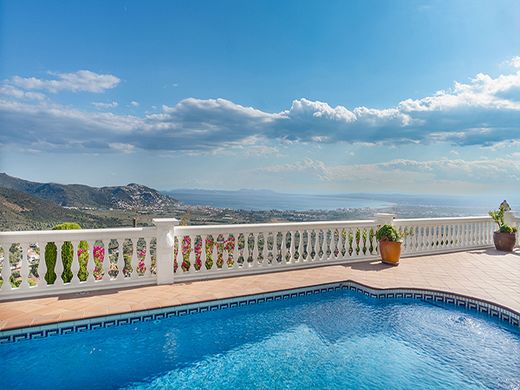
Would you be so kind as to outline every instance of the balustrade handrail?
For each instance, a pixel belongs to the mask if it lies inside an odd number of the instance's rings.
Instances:
[[[116,238],[122,238],[149,237],[156,232],[156,227],[130,227],[128,228],[114,228],[92,229],[60,230],[25,231],[16,231],[0,232],[0,243],[11,242],[14,240],[19,240],[23,242],[43,240],[50,241],[54,238],[57,240],[85,240],[100,239],[105,237]]]
[[[431,218],[423,218],[401,219],[394,219],[393,222],[400,225],[405,224],[432,224],[430,225],[440,224],[457,223],[464,222],[468,223],[473,222],[492,221],[492,218],[489,216],[470,216],[468,217],[453,217]]]
[[[314,229],[352,227],[365,227],[368,225],[375,225],[376,221],[374,220],[354,220],[352,221],[324,221],[302,222],[272,223],[250,224],[207,225],[187,226],[179,226],[175,228],[175,235],[180,235],[188,233],[204,234],[208,234],[220,231],[228,233],[233,233],[242,232],[253,233],[269,231],[288,232],[294,229],[305,227],[305,228]]]

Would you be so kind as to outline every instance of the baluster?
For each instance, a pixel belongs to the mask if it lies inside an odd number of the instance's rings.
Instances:
[[[219,269],[217,265],[217,256],[218,252],[217,249],[217,245],[218,235],[213,235],[213,239],[212,256],[213,263],[211,269],[217,270]]]
[[[304,251],[304,247],[303,243],[304,239],[304,231],[305,230],[301,229],[297,232],[299,232],[298,252],[299,255],[298,260],[299,263],[303,263],[304,261],[303,255]]]
[[[284,264],[286,261],[287,248],[286,247],[286,232],[281,232],[281,243],[280,252],[281,260],[281,264]]]
[[[322,236],[323,231],[319,229],[316,230],[317,240],[316,259],[319,261],[323,260],[324,252],[324,241],[322,241],[320,240],[320,236]],[[322,254],[320,256],[320,252],[321,250]]]
[[[250,267],[249,266],[248,260],[249,254],[249,233],[245,232],[243,233],[244,241],[244,246],[242,250],[243,263],[242,264],[242,269],[245,270]]]
[[[184,237],[185,236],[181,235],[179,236],[178,237],[178,242],[177,261],[177,272],[179,273],[183,273],[184,271],[182,267],[184,259],[183,255]]]
[[[450,228],[451,232],[450,238],[451,244],[450,248],[456,248],[457,244],[457,226],[456,224],[452,224]]]
[[[95,265],[94,249],[95,245],[95,241],[91,240],[87,242],[88,248],[88,254],[87,271],[88,275],[86,280],[87,284],[92,284],[95,282],[94,271],[96,264]]]
[[[406,253],[414,253],[414,250],[413,237],[411,233],[411,227],[407,226],[403,227],[403,233],[407,233],[408,235],[404,238],[406,245],[405,244],[405,249]]]
[[[377,239],[375,235],[376,230],[377,231],[376,227],[374,227],[374,233],[372,237],[372,246],[373,248],[372,255],[376,255],[378,252],[378,243]]]
[[[109,274],[110,266],[111,262],[110,255],[110,240],[103,240],[104,254],[103,266],[104,270],[104,274],[102,280],[105,281],[109,281],[111,280],[111,276]]]
[[[46,268],[45,255],[45,249],[47,245],[47,242],[44,242],[39,245],[40,253],[38,267],[38,283],[37,287],[40,288],[46,288],[47,286],[47,282],[45,279]]]
[[[11,267],[10,263],[9,254],[10,253],[9,249],[11,245],[7,244],[4,245],[2,245],[3,253],[2,273],[1,272],[2,276],[3,283],[1,287],[0,291],[5,292],[11,291],[12,287],[10,282],[11,272]]]
[[[295,231],[289,231],[290,239],[289,258],[289,263],[293,263],[296,261],[295,256]]]
[[[196,235],[192,236],[190,234],[189,239],[189,244],[190,242],[189,249],[190,247],[188,260],[189,262],[189,267],[186,272],[190,274],[192,274],[196,272],[195,266],[196,258],[195,249]]]
[[[57,255],[55,269],[56,279],[54,283],[57,286],[63,286],[64,284],[64,280],[63,282],[62,276],[64,269],[63,261],[62,256],[62,249],[64,242],[65,241],[57,241],[56,243],[55,241]]]
[[[416,253],[420,253],[422,251],[423,239],[423,230],[421,225],[418,225],[416,229]]]
[[[259,249],[258,248],[259,234],[257,233],[253,233],[253,245],[254,245],[253,249],[252,260],[253,260],[251,266],[254,267],[258,266]]]
[[[264,232],[262,232],[263,241],[262,254],[262,261],[259,265],[259,266],[264,267],[267,265],[267,257],[268,253],[267,248],[267,244],[268,234]]]
[[[458,224],[454,224],[453,226],[452,224],[452,232],[453,230],[452,238],[453,242],[452,246],[455,248],[457,248],[459,244],[459,240],[460,242],[458,235],[459,231]]]
[[[312,233],[315,231],[313,230],[312,229],[307,231],[308,236],[307,239],[307,256],[306,261],[312,262],[314,259],[312,255],[314,241],[312,237]]]
[[[313,229],[309,231],[309,235],[308,240],[310,247],[308,251],[309,260],[313,262],[317,259],[317,234],[316,230]],[[314,255],[312,255],[313,250],[314,251]],[[314,233],[314,237],[313,239],[313,235]]]
[[[364,251],[366,240],[363,236],[365,231],[364,228],[359,228],[360,235],[359,242],[359,256],[363,256],[365,255]]]
[[[337,229],[338,233],[337,248],[338,252],[336,256],[337,261],[338,260],[343,259],[343,246],[344,242],[342,232],[343,228],[341,227],[340,227]]]
[[[423,240],[424,238],[423,245],[423,249],[424,251],[428,251],[429,249],[429,230],[428,226],[423,226]]]
[[[463,238],[462,233],[462,225],[461,223],[457,223],[456,228],[457,246],[456,244],[457,248],[461,248],[463,245],[463,241],[462,243]]]
[[[28,251],[28,244],[24,242],[21,242],[20,244],[22,255],[21,260],[20,258],[21,263],[20,272],[21,279],[21,283],[19,286],[20,289],[25,289],[29,288],[29,284],[28,280],[29,274],[29,263],[27,251]]]
[[[147,277],[151,275],[151,255],[150,251],[151,247],[151,238],[147,240],[144,237],[144,244],[145,256],[144,260],[145,268],[144,277]],[[180,251],[180,244],[179,240],[177,240],[178,250],[177,256]]]
[[[345,228],[345,236],[344,240],[345,252],[344,259],[348,259],[351,258],[350,249],[350,240],[349,238],[351,233],[350,232],[350,228],[346,227]]]
[[[333,231],[328,229],[327,228],[324,232],[324,241],[326,248],[324,258],[325,260],[329,260],[333,258],[332,252],[333,248],[332,242],[333,240]],[[330,234],[330,241],[329,238],[329,232]]]
[[[79,280],[78,273],[80,269],[78,253],[79,245],[79,241],[71,241],[72,250],[72,254],[71,273],[72,271],[71,285],[79,285]]]
[[[411,248],[411,252],[409,253],[415,253],[417,252],[418,244],[418,230],[417,226],[411,226],[408,231],[410,235],[410,239],[411,245],[410,243]]]
[[[447,236],[446,248],[452,249],[452,241],[453,225],[449,224],[447,224],[446,227],[447,233],[446,238]]]
[[[407,237],[403,237],[401,246],[402,254],[404,254],[408,253],[408,246]],[[397,229],[400,235],[402,235],[404,230],[405,229],[401,226],[400,225]],[[369,248],[369,246],[367,243],[367,248]],[[368,240],[368,237],[367,238]],[[368,250],[367,251],[368,253]]]
[[[138,277],[137,269],[138,265],[137,246],[137,244],[138,238],[133,238],[132,240],[131,238],[132,246],[131,269],[130,278],[133,279],[137,279]]]
[[[320,261],[323,260],[324,256],[324,249],[325,245],[324,240],[322,242],[320,239],[321,234],[322,236],[323,231],[319,229],[317,229],[316,232],[316,241],[317,245],[316,252],[316,260]],[[322,254],[320,256],[320,252],[321,250]]]
[[[124,278],[124,273],[123,271],[125,263],[124,261],[123,244],[123,239],[116,239],[116,240],[118,247],[117,267],[118,273],[116,277],[116,280],[123,280]]]
[[[313,258],[312,260],[312,230],[306,230],[307,235],[307,239],[305,247],[307,255],[305,259],[306,262],[312,262]]]
[[[339,231],[336,227],[336,229],[331,229],[331,247],[332,245],[331,252],[331,257],[330,255],[331,260],[335,260],[339,259],[339,251],[340,253],[339,244],[339,240],[340,240],[339,236]]]
[[[239,245],[239,241],[240,233],[233,233],[234,243],[232,251],[233,264],[231,267],[228,265],[229,255],[229,251],[225,249],[226,244],[227,240],[224,240],[223,259],[223,269],[228,269],[239,268],[239,263],[238,261],[241,254],[243,258],[242,269],[245,269],[247,266],[246,250],[247,248],[247,233],[243,233],[242,236],[244,240],[244,246],[242,250],[240,250]],[[230,240],[231,234],[228,234],[228,241]]]
[[[245,239],[244,252],[245,250],[244,259],[244,264],[246,268],[251,268],[254,261],[250,263],[249,260],[250,256],[253,260],[254,242],[254,234],[252,233],[246,233],[245,235]],[[251,243],[251,236],[253,241]]]
[[[469,245],[469,237],[470,239],[469,230],[469,223],[468,225],[467,223],[462,225],[463,229],[462,232],[463,240],[462,238],[462,243],[464,247],[468,247]]]
[[[207,259],[206,248],[206,244],[208,235],[201,235],[201,266],[200,270],[201,272],[205,272],[207,271],[206,264]]]

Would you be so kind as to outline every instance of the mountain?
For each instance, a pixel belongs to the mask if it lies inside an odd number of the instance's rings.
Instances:
[[[41,183],[29,181],[10,176],[4,173],[0,173],[0,187],[9,189],[20,192],[45,200],[53,202],[59,206],[83,208],[137,210],[156,210],[177,205],[179,202],[170,196],[162,194],[157,190],[141,185],[133,183],[124,186],[102,187],[93,187],[85,185],[73,184]]]
[[[79,223],[83,228],[92,228],[110,226],[117,226],[120,222],[113,218],[96,216],[77,210],[64,208],[50,201],[38,198],[16,190],[0,187],[0,231],[7,230],[11,231],[33,229],[48,229],[59,223],[70,221]]]

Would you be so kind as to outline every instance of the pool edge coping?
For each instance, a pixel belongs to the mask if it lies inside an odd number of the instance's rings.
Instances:
[[[102,328],[155,320],[253,304],[285,299],[343,289],[357,292],[375,299],[409,299],[444,303],[468,310],[486,314],[490,317],[499,319],[515,327],[520,328],[520,313],[503,305],[483,299],[452,292],[432,289],[397,287],[387,288],[374,287],[348,279],[343,281],[323,283],[315,285],[248,294],[224,298],[220,298],[142,310],[130,311],[66,321],[56,321],[49,323],[0,330],[0,344],[53,336],[60,334],[74,333]]]

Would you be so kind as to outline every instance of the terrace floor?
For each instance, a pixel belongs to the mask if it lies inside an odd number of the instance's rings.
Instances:
[[[304,287],[320,284],[351,280],[375,288],[413,288],[444,291],[463,295],[499,304],[520,313],[520,251],[517,247],[516,252],[508,254],[491,249],[425,256],[401,259],[399,267],[385,265],[378,261],[293,270],[281,272],[175,284],[171,285],[140,287],[84,293],[76,293],[52,297],[0,302],[0,330],[39,325],[133,311],[151,309],[204,301]]]

